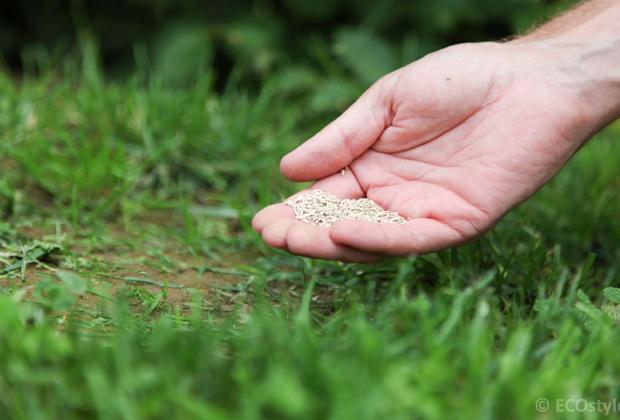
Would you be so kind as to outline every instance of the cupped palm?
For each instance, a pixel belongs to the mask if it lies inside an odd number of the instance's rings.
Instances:
[[[593,129],[586,124],[587,109],[574,105],[580,103],[578,89],[563,82],[561,75],[550,71],[557,67],[550,57],[521,54],[519,48],[498,44],[465,44],[442,50],[382,78],[340,117],[283,159],[280,167],[284,175],[295,181],[317,180],[311,188],[319,188],[343,198],[367,197],[408,219],[407,224],[377,224],[359,221],[342,221],[329,228],[321,228],[295,220],[292,209],[283,204],[271,205],[257,214],[253,223],[268,244],[302,255],[351,261],[372,261],[386,256],[426,253],[453,246],[472,240],[490,228],[510,209],[530,196],[558,171]]]

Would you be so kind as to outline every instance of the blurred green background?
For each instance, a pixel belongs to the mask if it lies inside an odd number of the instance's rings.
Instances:
[[[343,419],[562,418],[557,412],[537,412],[535,402],[543,397],[552,402],[574,396],[611,403],[620,392],[620,199],[620,125],[612,126],[583,149],[554,180],[478,241],[453,250],[366,266],[304,259],[268,248],[249,225],[256,210],[299,189],[278,173],[279,158],[321,128],[382,74],[451,43],[499,39],[522,33],[573,2],[532,0],[336,1],[184,1],[162,0],[92,1],[49,0],[3,4],[0,15],[0,350],[0,419],[281,418]]]
[[[12,2],[4,6],[0,19],[0,51],[5,65],[15,73],[32,73],[51,68],[61,68],[69,55],[79,55],[86,39],[95,39],[102,66],[110,77],[121,77],[138,72],[167,83],[190,83],[199,72],[212,71],[217,88],[223,89],[232,76],[253,86],[276,73],[288,72],[294,65],[296,78],[285,77],[283,83],[316,86],[314,78],[326,73],[345,77],[351,82],[368,84],[382,74],[432,51],[453,43],[499,39],[522,32],[572,3],[565,0],[469,0],[399,1],[265,0],[209,1],[187,0],[116,0],[110,1],[42,0],[34,2]],[[346,85],[336,88],[333,80],[328,89],[341,89],[346,96]],[[342,68],[335,68],[330,58],[335,58]]]

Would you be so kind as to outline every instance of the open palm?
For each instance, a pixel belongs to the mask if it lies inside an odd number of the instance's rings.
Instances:
[[[313,186],[343,198],[369,197],[384,208],[397,212],[409,221],[403,225],[383,224],[349,220],[340,222],[329,228],[318,227],[295,220],[292,209],[283,204],[269,206],[257,214],[253,223],[268,244],[300,255],[349,261],[370,261],[391,255],[406,255],[430,252],[464,243],[479,236],[494,225],[507,211],[530,196],[554,175],[593,130],[585,123],[587,110],[579,101],[579,91],[550,70],[557,67],[551,57],[524,55],[518,47],[491,43],[458,45],[432,54],[379,80],[339,118],[283,159],[280,167],[284,175],[295,181],[317,180]]]

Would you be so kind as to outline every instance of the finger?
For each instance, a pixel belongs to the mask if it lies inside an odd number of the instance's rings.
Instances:
[[[303,222],[292,219],[281,219],[268,225],[262,229],[262,236],[264,241],[270,246],[288,251],[294,254],[315,258],[339,260],[349,262],[375,262],[386,257],[383,256],[352,249],[348,247],[335,244],[330,237],[328,228],[307,224]]]
[[[347,246],[367,252],[391,255],[415,255],[433,252],[455,246],[465,242],[463,236],[456,230],[434,219],[420,218],[411,220],[403,224],[370,223],[370,222],[347,220],[336,223],[330,230],[330,238],[338,245]]]
[[[287,240],[287,234],[293,225],[300,222],[291,218],[286,219],[279,219],[265,226],[261,232],[263,240],[270,246],[288,251]]]
[[[279,204],[274,204],[267,207],[258,212],[254,217],[252,221],[252,225],[253,229],[260,233],[261,233],[266,226],[278,220],[294,219],[295,215],[293,209],[284,203],[277,203]]]
[[[280,165],[282,173],[287,177],[296,181],[305,181],[323,178],[344,168],[373,144],[389,124],[391,116],[390,95],[393,77],[388,76],[376,83],[369,89],[337,119],[328,125],[324,129],[283,158]]]
[[[336,260],[348,262],[373,262],[386,258],[384,256],[352,249],[348,247],[334,243],[330,236],[329,228],[321,227],[304,223],[299,221],[290,225],[286,234],[286,247],[289,252],[302,256],[314,258]]]

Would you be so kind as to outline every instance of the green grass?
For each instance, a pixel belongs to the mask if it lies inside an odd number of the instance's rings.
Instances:
[[[571,398],[610,401],[620,393],[620,299],[617,287],[620,283],[620,126],[611,127],[585,147],[552,183],[510,215],[481,240],[455,250],[372,265],[352,265],[303,259],[266,248],[249,226],[253,212],[299,188],[284,181],[277,172],[279,157],[335,115],[343,93],[362,87],[337,87],[318,98],[312,83],[290,83],[290,75],[278,74],[253,93],[231,82],[223,93],[214,93],[207,76],[184,88],[133,80],[103,83],[90,65],[91,73],[51,72],[19,80],[0,75],[0,213],[0,418],[83,418],[468,418],[597,417],[603,414],[556,411],[556,401]],[[537,399],[550,399],[549,413],[536,412]]]

